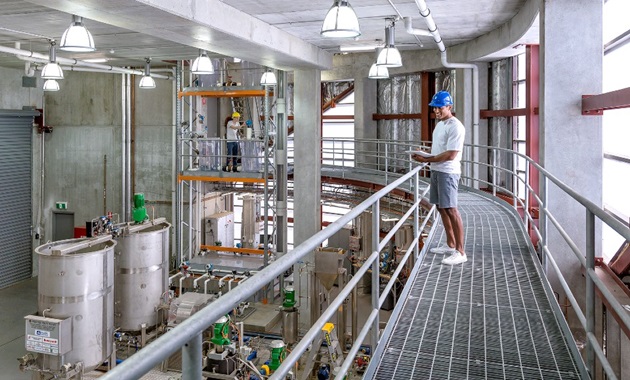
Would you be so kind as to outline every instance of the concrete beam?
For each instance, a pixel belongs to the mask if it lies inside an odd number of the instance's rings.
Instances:
[[[236,57],[262,65],[284,70],[303,69],[328,69],[332,67],[332,54],[226,4],[219,0],[195,0],[183,1],[161,0],[125,0],[109,1],[87,0],[31,0],[32,3],[101,22],[196,48],[210,51],[225,56]]]

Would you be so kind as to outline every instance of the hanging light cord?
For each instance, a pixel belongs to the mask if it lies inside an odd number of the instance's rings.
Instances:
[[[397,8],[392,1],[393,0],[388,0],[389,3],[398,15],[398,17],[396,21],[399,20],[403,19],[403,17],[399,10]],[[420,47],[424,47],[423,43],[417,35],[413,35],[417,42]]]

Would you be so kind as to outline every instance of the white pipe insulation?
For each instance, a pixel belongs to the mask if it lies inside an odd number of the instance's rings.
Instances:
[[[437,26],[434,21],[425,0],[415,0],[421,15],[424,19],[428,28],[429,33],[433,38],[441,53],[441,61],[443,66],[447,68],[464,69],[472,69],[472,104],[473,114],[472,137],[471,141],[474,145],[478,145],[479,141],[478,133],[479,129],[479,75],[477,65],[466,63],[454,63],[448,62],[446,48],[439,33]],[[424,30],[418,29],[413,29],[412,25],[411,18],[405,16],[405,28],[408,33],[419,35],[426,35]],[[478,168],[473,166],[471,174],[473,178],[477,177]],[[473,149],[472,161],[478,161],[478,152]]]
[[[130,74],[143,76],[145,71],[124,68],[82,61],[75,59],[70,59],[57,56],[56,60],[58,63],[63,65],[78,66],[111,72],[126,74]],[[29,61],[45,63],[49,61],[49,56],[47,55],[20,49],[18,44],[16,44],[16,48],[13,48],[4,46],[0,46],[0,52],[16,55],[18,58]],[[153,74],[150,75],[154,78],[163,79],[173,79],[173,77],[169,75]]]

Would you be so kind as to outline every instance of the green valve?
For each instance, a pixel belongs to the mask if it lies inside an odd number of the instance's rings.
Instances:
[[[132,216],[135,223],[142,223],[148,219],[147,211],[145,207],[145,201],[143,193],[135,193],[134,196],[134,207],[132,212]]]
[[[271,358],[269,362],[269,368],[273,371],[277,370],[285,358],[286,356],[285,345],[282,340],[275,340],[270,343],[271,349]]]
[[[286,308],[292,308],[294,307],[296,303],[295,296],[295,291],[293,287],[287,287],[285,290],[284,294],[284,298],[283,307]]]
[[[232,342],[229,337],[230,330],[229,321],[228,317],[224,316],[219,319],[214,325],[213,331],[213,335],[210,341],[216,346],[223,346],[228,345]]]

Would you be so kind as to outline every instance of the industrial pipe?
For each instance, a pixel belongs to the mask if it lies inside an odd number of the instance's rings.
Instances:
[[[56,61],[60,64],[75,66],[77,65],[96,69],[116,72],[125,74],[144,75],[144,71],[124,68],[119,67],[88,62],[60,57],[56,57]],[[51,58],[47,55],[17,48],[12,48],[4,46],[0,46],[0,52],[2,52],[16,55],[22,59],[22,57],[31,58],[35,61],[40,60],[48,63]],[[152,78],[167,79],[172,79],[170,75],[152,74]]]
[[[201,276],[197,278],[193,281],[193,288],[196,289],[198,288],[198,283],[199,281],[209,277],[211,275],[208,273],[206,273]]]
[[[443,67],[450,68],[472,69],[472,82],[473,87],[472,102],[473,114],[472,137],[471,141],[474,145],[478,145],[479,115],[479,79],[478,68],[475,64],[465,63],[454,63],[448,62],[446,48],[443,42],[436,24],[427,5],[425,0],[415,0],[417,6],[428,27],[429,34],[432,35],[441,53],[441,60]],[[412,34],[425,33],[421,29],[412,29],[412,23],[410,17],[405,17],[405,27],[407,32]],[[472,160],[477,161],[478,152],[474,150]],[[479,169],[473,168],[472,178],[477,176],[473,173]]]

